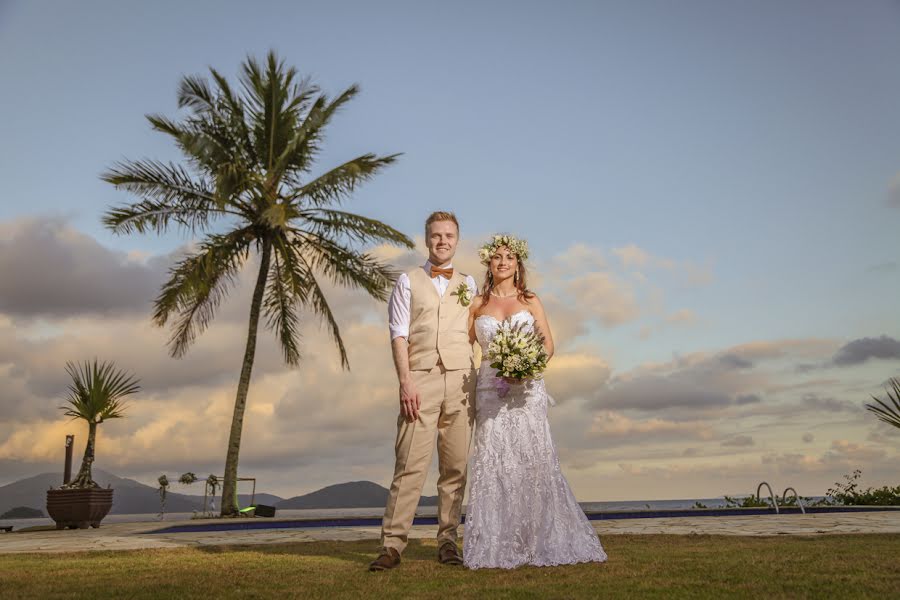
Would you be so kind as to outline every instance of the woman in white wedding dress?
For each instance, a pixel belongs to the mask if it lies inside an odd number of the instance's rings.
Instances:
[[[528,254],[527,243],[512,236],[495,236],[480,252],[482,260],[488,267],[482,293],[470,304],[470,336],[481,345],[483,358],[478,375],[476,390],[475,448],[469,471],[470,490],[466,513],[463,560],[468,568],[513,568],[524,565],[546,566],[606,560],[606,555],[594,530],[575,498],[561,470],[557,453],[552,441],[547,414],[548,403],[552,402],[542,379],[500,382],[486,358],[487,347],[503,320],[536,328],[544,336],[546,349],[553,356],[552,336],[539,297],[526,289],[524,261]],[[499,388],[510,389],[502,397]]]

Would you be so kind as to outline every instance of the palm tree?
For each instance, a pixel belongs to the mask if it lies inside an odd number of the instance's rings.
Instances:
[[[889,381],[891,389],[886,389],[887,399],[883,401],[873,395],[872,397],[878,405],[870,404],[866,404],[867,409],[875,414],[878,419],[895,427],[900,428],[900,379],[891,377]]]
[[[88,438],[81,466],[76,478],[62,488],[90,488],[99,486],[92,478],[92,466],[95,455],[96,434],[98,425],[107,420],[123,417],[125,406],[122,401],[124,397],[138,392],[140,388],[136,379],[123,371],[116,369],[114,364],[110,362],[98,363],[96,359],[91,363],[85,362],[79,366],[67,361],[66,369],[72,381],[68,387],[67,406],[61,407],[67,416],[87,422],[89,427]]]
[[[242,426],[254,358],[260,313],[265,314],[266,326],[274,331],[287,365],[299,364],[298,310],[307,309],[324,320],[339,351],[342,367],[350,367],[337,322],[322,289],[322,278],[342,287],[360,288],[376,299],[385,301],[397,274],[390,265],[355,247],[380,242],[411,248],[413,242],[399,231],[379,221],[335,208],[361,184],[394,162],[398,155],[363,154],[316,177],[309,176],[322,145],[324,129],[338,110],[359,92],[355,85],[331,99],[269,52],[264,66],[249,56],[241,66],[239,92],[211,67],[212,87],[205,77],[185,76],[178,89],[178,107],[188,109],[188,115],[177,122],[158,115],[147,115],[152,128],[172,137],[185,157],[186,165],[146,160],[118,163],[101,178],[140,197],[140,202],[108,209],[103,223],[116,233],[165,232],[174,226],[191,233],[205,232],[199,248],[174,266],[154,305],[153,320],[157,326],[173,325],[169,345],[171,356],[182,357],[195,339],[208,326],[242,266],[254,249],[259,259],[249,318],[249,326],[227,449],[223,488],[222,516],[238,512],[236,481]],[[221,223],[220,231],[211,231],[214,223]]]

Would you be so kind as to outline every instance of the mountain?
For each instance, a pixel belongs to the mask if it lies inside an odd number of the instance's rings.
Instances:
[[[279,502],[276,506],[280,509],[314,509],[337,508],[365,508],[382,507],[387,504],[389,490],[379,485],[369,481],[356,481],[328,486],[305,495],[293,497]],[[420,506],[437,506],[437,496],[422,496],[419,503]]]
[[[21,506],[9,510],[0,515],[0,519],[11,519],[34,518],[40,518],[45,516],[42,510]]]
[[[158,488],[142,484],[131,479],[121,478],[100,469],[94,469],[94,480],[103,487],[111,487],[115,489],[111,514],[145,514],[159,513],[160,503]],[[0,487],[0,514],[14,507],[23,506],[42,507],[46,506],[46,490],[61,485],[62,475],[58,473],[45,473],[21,480]],[[203,507],[203,495],[183,494],[174,492],[173,488],[186,488],[175,482],[169,489],[166,499],[166,513],[200,511]],[[282,498],[271,494],[258,493],[255,500],[258,504],[276,505]],[[239,494],[239,505],[244,506],[250,505],[250,494]],[[203,483],[199,481],[190,487],[202,491]]]

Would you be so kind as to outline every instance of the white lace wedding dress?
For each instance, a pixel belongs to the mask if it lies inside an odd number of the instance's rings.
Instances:
[[[592,561],[603,562],[607,557],[593,528],[582,511],[561,471],[556,449],[552,441],[547,415],[548,397],[544,380],[531,380],[524,384],[511,385],[508,394],[500,398],[495,386],[495,370],[484,360],[477,378],[475,448],[469,472],[470,488],[465,520],[464,563],[469,568],[513,568],[523,565],[548,566]],[[476,335],[484,355],[500,324],[496,318],[483,314],[475,320]],[[527,311],[520,311],[510,317],[514,324],[525,322],[534,327],[534,317]]]

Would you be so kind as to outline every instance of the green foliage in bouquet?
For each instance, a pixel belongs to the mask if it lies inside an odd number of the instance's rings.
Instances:
[[[488,347],[488,357],[491,362],[491,367],[498,370],[498,376],[519,379],[539,377],[546,368],[549,358],[544,346],[544,337],[536,330],[527,328],[526,322],[514,325],[508,320],[504,320]]]

